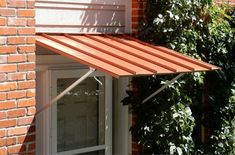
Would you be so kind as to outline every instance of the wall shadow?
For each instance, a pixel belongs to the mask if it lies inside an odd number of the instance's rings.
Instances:
[[[27,129],[27,134],[24,136],[19,136],[18,141],[18,143],[22,144],[22,145],[18,154],[21,155],[34,155],[36,154],[35,150],[36,152],[36,128],[35,124],[36,122],[36,117],[34,116],[33,120],[29,127]]]

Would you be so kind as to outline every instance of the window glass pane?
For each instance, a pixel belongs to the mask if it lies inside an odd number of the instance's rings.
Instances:
[[[97,77],[96,79],[93,77],[89,77],[81,83],[68,93],[64,97],[58,101],[57,106],[57,151],[59,152],[71,150],[99,145],[105,144],[105,95],[104,90],[105,86],[105,77]],[[74,82],[78,79],[76,78],[66,78],[62,79],[57,79],[57,92],[58,94],[64,90]]]

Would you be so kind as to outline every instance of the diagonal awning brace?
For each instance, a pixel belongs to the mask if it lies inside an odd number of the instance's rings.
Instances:
[[[55,103],[65,95],[79,84],[82,82],[96,70],[94,68],[90,68],[90,70],[76,81],[67,88],[57,96],[53,98],[50,102],[46,104],[40,109],[36,112],[36,115],[40,114],[42,112],[48,108],[53,104]]]
[[[180,74],[171,80],[166,82],[167,83],[160,88],[145,99],[142,101],[142,104],[146,103],[148,100],[152,98],[158,94],[166,88],[173,83],[178,79],[184,75],[184,73],[182,73]]]

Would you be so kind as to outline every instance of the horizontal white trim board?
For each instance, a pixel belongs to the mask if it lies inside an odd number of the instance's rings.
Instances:
[[[123,33],[129,29],[130,24],[128,19],[130,18],[129,13],[132,13],[126,8],[130,7],[126,0],[36,0],[35,9],[36,7],[36,32],[39,33],[100,33],[117,33],[121,32]]]
[[[89,28],[90,27],[111,27],[116,28],[114,27],[119,28],[117,27],[123,28],[126,26],[124,25],[51,25],[41,24],[37,24],[36,27],[53,27],[51,28],[57,27],[61,27],[66,28],[64,27],[72,28],[85,27]]]
[[[126,0],[79,0],[79,3],[78,0],[36,0],[36,3],[47,3],[45,2],[50,3],[62,3],[79,4],[90,3],[100,5],[98,4],[114,5],[124,5],[126,4]]]
[[[86,3],[57,3],[48,2],[44,3],[36,3],[35,6],[37,10],[37,8],[54,9],[71,9],[88,10],[94,10],[111,11],[125,11],[125,5],[112,5],[102,4]]]

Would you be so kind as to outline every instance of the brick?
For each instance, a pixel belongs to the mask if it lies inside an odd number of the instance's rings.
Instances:
[[[19,136],[18,139],[18,143],[23,143],[34,142],[36,138],[35,139],[35,135],[28,135],[26,136]]]
[[[16,28],[2,27],[0,27],[0,35],[16,35]]]
[[[6,147],[2,147],[1,149],[0,147],[0,154],[3,155],[7,155],[7,148]]]
[[[0,138],[7,136],[5,134],[5,132],[6,134],[5,129],[1,130],[0,131]]]
[[[138,30],[134,28],[132,28],[132,36],[136,36],[137,38],[138,34]]]
[[[145,9],[147,4],[147,0],[132,0],[132,26],[131,24],[132,30],[132,35],[133,35],[137,36],[138,34],[139,21],[145,18],[144,15]]]
[[[27,19],[21,18],[8,18],[8,23],[7,21],[8,26],[25,26],[27,23]]]
[[[16,143],[16,137],[10,137],[12,138],[7,138],[6,140],[6,144],[7,146],[11,145],[15,145]]]
[[[35,10],[33,9],[20,9],[20,11],[19,9],[17,13],[18,17],[34,17],[35,15]]]
[[[6,112],[2,111],[4,112],[0,112],[0,120],[2,120],[6,118]]]
[[[0,74],[2,72],[6,73],[7,72],[15,72],[17,69],[17,65],[15,64],[0,64]]]
[[[0,101],[6,100],[6,93],[4,92],[0,92]]]
[[[2,63],[6,63],[7,61],[7,56],[5,55],[0,55],[0,65]]]
[[[0,17],[0,26],[2,26],[6,25],[6,18],[4,18]]]
[[[8,80],[11,81],[25,80],[26,78],[26,73],[18,72],[16,73],[9,73],[8,76]]]
[[[132,28],[137,29],[139,24],[137,23],[132,23]]]
[[[28,46],[21,45],[23,46],[18,46],[19,53],[34,53],[36,49],[35,46],[36,45],[26,45]]]
[[[0,141],[0,147],[5,146],[6,146],[6,138],[1,138]]]
[[[35,34],[35,28],[33,27],[29,27],[31,28],[18,28],[17,34],[18,33],[20,35],[31,35]]]
[[[10,128],[7,130],[7,135],[9,136],[18,135],[22,135],[27,133],[27,127],[23,126],[22,127],[18,127]]]
[[[18,64],[18,71],[31,71],[35,70],[35,63],[21,63],[23,64]]]
[[[143,4],[137,2],[133,2],[135,3],[132,3],[132,9],[136,8],[140,9],[138,8],[142,8]]]
[[[18,120],[18,124],[16,125],[20,126],[25,125],[29,125],[33,123],[34,121],[34,117],[27,117],[25,118],[19,118]]]
[[[35,62],[36,61],[36,57],[34,53],[32,54],[28,54],[27,57],[27,61],[30,62]]]
[[[139,153],[139,151],[135,149],[132,148],[132,153],[130,154],[134,155],[138,155]]]
[[[6,0],[1,0],[0,3],[0,7],[6,7]]]
[[[27,38],[25,37],[17,37],[13,36],[15,37],[8,37],[7,41],[8,45],[14,45],[25,44],[27,42]]]
[[[16,14],[16,13],[15,9],[4,8],[0,8],[0,16],[7,16],[5,17],[11,16],[15,16]]]
[[[34,27],[36,22],[34,18],[30,19],[32,18],[28,19],[27,20],[27,26]]]
[[[7,37],[0,37],[0,45],[5,45],[6,43]]]
[[[0,92],[3,91],[15,90],[17,87],[17,83],[15,82],[8,82],[4,83],[0,83]]]
[[[26,56],[21,54],[16,54],[18,55],[9,55],[8,57],[8,61],[9,63],[16,62],[25,62],[26,60]]]
[[[27,8],[31,8],[31,9],[35,8],[35,1],[27,1]]]
[[[27,97],[35,97],[36,96],[35,89],[31,89],[27,90]]]
[[[22,82],[18,82],[18,89],[30,89],[35,88],[35,81],[20,81]]]
[[[34,115],[36,112],[36,108],[34,107],[30,107],[28,108],[27,109],[27,115]]]
[[[26,109],[24,108],[20,108],[22,109],[15,109],[7,111],[7,118],[12,118],[21,117],[26,115]]]
[[[217,0],[216,2],[218,3],[222,3],[231,5],[235,5],[235,0],[225,0],[227,1],[223,0]]]
[[[8,151],[9,154],[16,154],[17,152],[17,154],[21,152],[25,152],[26,150],[26,146],[24,145],[16,145],[14,146],[9,146],[7,151]]]
[[[14,62],[25,62],[26,60],[26,56],[22,54],[16,54],[14,55],[10,55],[8,56],[8,60],[7,61],[11,63]]]
[[[27,7],[26,6],[25,0],[8,0],[8,7],[21,8]]]
[[[35,80],[36,79],[36,75],[34,71],[31,71],[27,73],[27,80]]]
[[[26,91],[21,91],[23,90],[19,91],[11,91],[7,93],[7,99],[18,99],[26,97]]]
[[[133,4],[135,2],[146,2],[148,0],[132,0]]]
[[[4,120],[0,121],[0,128],[4,128],[16,126],[16,119],[9,120],[8,118],[8,120]]]
[[[7,77],[7,75],[3,73],[0,73],[0,82],[6,81]]]
[[[18,102],[18,107],[24,107],[35,106],[36,103],[35,98],[31,98],[27,99],[20,99]]]
[[[27,43],[30,44],[35,44],[36,43],[36,39],[35,36],[30,36],[32,37],[27,37]]]
[[[16,102],[14,101],[0,101],[0,110],[11,109],[16,107]]]
[[[132,16],[135,15],[141,15],[141,13],[143,13],[141,10],[137,9],[132,9]]]
[[[138,22],[140,20],[139,16],[137,17],[132,17],[132,22]]]
[[[15,46],[0,46],[0,54],[5,54],[16,53],[17,49],[17,47]]]

